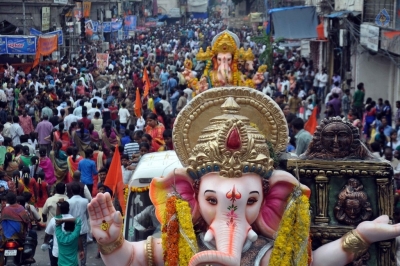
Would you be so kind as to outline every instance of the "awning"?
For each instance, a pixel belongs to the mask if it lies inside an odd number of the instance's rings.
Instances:
[[[196,19],[204,19],[208,18],[208,13],[204,13],[192,12],[192,14],[191,18]]]
[[[158,21],[162,22],[163,21],[167,20],[168,19],[168,15],[159,15],[158,17]]]
[[[350,15],[355,16],[357,16],[361,14],[361,12],[357,11],[337,11],[339,12],[334,12],[330,14],[324,16],[324,17],[329,18],[342,18],[346,17]]]

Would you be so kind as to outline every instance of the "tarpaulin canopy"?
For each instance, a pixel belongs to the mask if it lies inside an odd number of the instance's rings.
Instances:
[[[349,16],[350,14],[354,16],[360,15],[361,13],[362,12],[354,11],[349,11],[345,10],[347,11],[342,11],[334,12],[330,14],[324,16],[324,17],[329,18],[341,18]]]
[[[274,35],[276,38],[297,39],[305,39],[316,38],[317,36],[316,28],[318,24],[318,19],[316,10],[316,6],[300,6],[298,7],[294,7],[280,8],[272,9],[268,12],[271,17],[273,27],[274,31]]]
[[[208,18],[208,13],[203,13],[193,12],[192,15],[193,17],[191,18],[196,19],[204,19]]]

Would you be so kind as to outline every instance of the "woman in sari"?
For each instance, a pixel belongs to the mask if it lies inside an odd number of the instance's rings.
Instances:
[[[4,163],[4,167],[3,168],[9,178],[12,179],[14,171],[18,171],[19,170],[18,163],[13,160],[13,156],[12,153],[7,152],[5,155]]]
[[[53,166],[52,162],[48,156],[47,158],[47,152],[46,148],[40,148],[39,151],[39,157],[40,155],[39,162],[39,168],[40,166],[45,174],[45,181],[48,183],[49,187],[52,187],[56,182],[57,181],[54,170],[54,166]]]
[[[20,158],[22,154],[22,146],[23,145],[19,144],[15,146],[14,149],[14,161],[17,162],[18,166],[21,162],[20,161]]]
[[[107,158],[104,152],[100,151],[98,145],[94,143],[91,144],[91,148],[93,151],[93,155],[91,159],[95,162],[97,171],[98,171],[103,168],[106,163]],[[98,179],[98,175],[94,176],[93,177],[93,188],[92,195],[94,198],[97,194],[97,185],[99,181]]]
[[[85,126],[83,122],[79,122],[78,125],[79,129],[74,132],[73,133],[73,139],[76,146],[79,150],[79,154],[84,157],[85,155],[85,149],[86,151],[89,147],[90,149],[90,143],[91,141],[89,132],[86,128],[85,130]]]
[[[36,191],[37,189],[37,198],[35,208],[36,206],[39,210],[40,215],[41,217],[42,209],[43,207],[50,194],[47,182],[45,180],[45,176],[43,172],[40,172],[38,175],[37,182],[37,186]]]
[[[73,180],[72,179],[74,172],[78,170],[78,166],[79,162],[84,158],[79,155],[78,154],[79,151],[77,147],[70,147],[67,150],[68,159],[67,157],[68,168],[67,179],[65,183],[68,183]]]
[[[88,128],[89,134],[90,134],[91,144],[93,144],[100,145],[101,139],[99,135],[99,132],[95,131],[94,126],[93,124],[90,124]]]
[[[152,140],[151,144],[152,150],[157,151],[159,150],[161,146],[165,145],[165,143],[163,137],[163,132],[165,131],[165,127],[160,123],[158,122],[157,115],[153,113],[149,113],[146,117],[146,121],[147,125],[145,128],[145,132],[151,136]]]
[[[68,169],[67,157],[66,153],[62,150],[62,143],[59,141],[55,143],[55,148],[51,151],[49,156],[52,163],[54,167],[56,179],[57,179],[57,183],[62,182],[64,182]]]
[[[22,149],[22,155],[18,158],[20,159],[15,161],[20,165],[21,164],[28,167],[31,165],[31,160],[32,156],[30,154],[29,147],[27,146],[23,146]]]
[[[35,179],[30,177],[30,171],[29,167],[24,166],[22,170],[22,182],[24,186],[24,192],[28,192],[31,193],[32,197],[31,197],[29,202],[27,203],[34,205],[36,204],[37,194],[37,183]]]
[[[68,130],[68,132],[70,140],[70,146],[73,146],[74,145],[73,134],[78,128],[78,123],[76,122],[72,122]]]
[[[104,128],[102,134],[102,144],[103,150],[107,156],[110,154],[110,150],[112,146],[119,145],[119,139],[117,135],[117,132],[110,126],[112,125],[107,123]]]
[[[70,144],[70,136],[68,132],[64,132],[65,125],[62,121],[58,126],[58,130],[53,132],[52,138],[53,148],[55,148],[57,142],[61,142],[62,146],[61,147],[62,152],[63,150],[65,153]]]

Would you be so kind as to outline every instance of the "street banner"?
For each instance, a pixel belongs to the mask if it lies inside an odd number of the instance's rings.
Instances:
[[[124,26],[124,30],[127,31],[132,31],[136,29],[137,21],[137,17],[132,15],[128,15],[130,16],[126,16],[124,20],[125,21]]]
[[[96,56],[96,64],[99,69],[101,72],[105,71],[105,68],[108,67],[109,54],[105,53],[97,53]]]
[[[92,36],[94,31],[94,29],[92,20],[86,20],[85,23],[85,34],[89,36]]]
[[[99,30],[99,22],[97,21],[92,21],[93,28],[93,32],[98,32]]]
[[[111,32],[111,22],[103,22],[101,26],[103,27],[103,31],[104,33],[108,33]],[[99,25],[100,27],[100,22]]]
[[[48,36],[53,35],[57,35],[58,37],[58,45],[63,45],[63,34],[62,30],[58,30],[51,32],[43,34],[42,32],[33,28],[30,28],[30,35],[37,36],[44,35]]]
[[[0,54],[7,54],[7,48],[6,37],[0,37]]]
[[[35,59],[34,63],[32,67],[34,68],[39,63],[40,57],[41,56],[45,56],[49,55],[58,49],[58,39],[57,35],[46,36],[44,35],[38,38],[37,50]]]
[[[114,32],[119,31],[122,27],[122,21],[117,21],[115,22],[111,22],[111,31]]]
[[[82,7],[81,2],[77,2],[75,7],[74,7],[72,11],[68,12],[65,16],[67,17],[71,17],[74,16],[78,21],[82,16]],[[91,2],[83,2],[83,14],[85,18],[89,18],[90,17],[91,7]]]
[[[7,54],[17,54],[34,55],[36,52],[36,37],[34,36],[3,36],[1,37],[5,37],[6,42]]]

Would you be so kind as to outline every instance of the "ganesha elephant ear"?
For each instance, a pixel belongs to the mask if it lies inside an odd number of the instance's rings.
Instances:
[[[201,216],[198,210],[198,205],[197,201],[195,197],[195,192],[193,186],[193,181],[187,174],[185,169],[176,169],[167,175],[168,176],[153,178],[151,183],[149,192],[150,198],[155,207],[157,219],[162,223],[165,211],[168,194],[173,193],[178,193],[184,200],[188,201],[191,208],[192,220],[195,221]]]
[[[265,195],[263,203],[261,207],[259,215],[255,222],[252,226],[258,233],[266,237],[273,239],[275,234],[279,228],[279,224],[285,211],[288,201],[289,197],[293,191],[295,187],[299,186],[299,182],[295,177],[285,171],[275,170],[269,180],[270,187],[268,193]],[[310,196],[310,189],[304,185],[300,185],[300,187],[304,195],[308,197]]]

